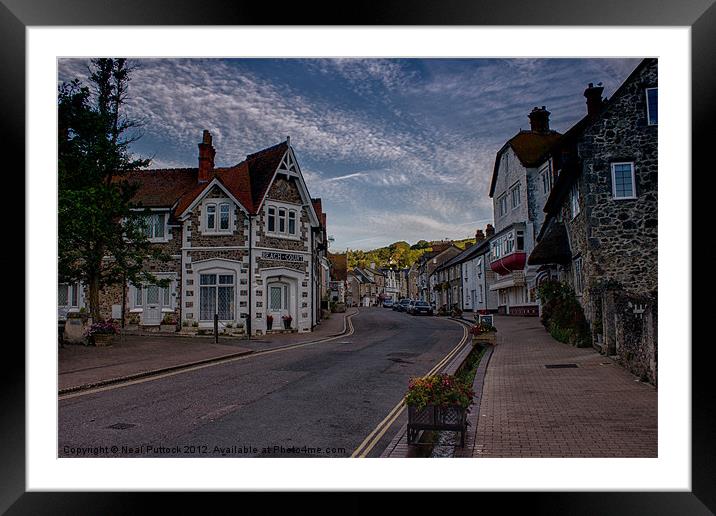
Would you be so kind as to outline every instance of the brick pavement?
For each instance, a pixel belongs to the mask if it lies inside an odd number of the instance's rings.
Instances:
[[[472,457],[657,457],[657,389],[640,381],[613,361],[591,349],[579,349],[556,341],[545,331],[537,318],[496,316],[495,324],[498,329],[497,342],[486,373]],[[545,364],[577,364],[578,368],[560,369],[546,369]]]

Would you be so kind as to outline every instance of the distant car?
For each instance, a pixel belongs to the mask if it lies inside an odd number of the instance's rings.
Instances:
[[[406,298],[401,300],[396,304],[395,310],[401,312],[406,312],[408,306],[411,301],[410,299]]]
[[[385,299],[382,306],[385,308],[392,308],[394,304],[393,300],[391,299]]]
[[[409,313],[413,315],[420,315],[422,314],[432,316],[433,314],[433,310],[432,306],[428,303],[424,301],[416,301],[411,304],[411,309]]]

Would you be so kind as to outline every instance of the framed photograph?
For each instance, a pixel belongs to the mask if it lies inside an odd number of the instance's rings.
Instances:
[[[24,3],[6,0],[0,6],[6,142],[24,171],[26,260],[25,349],[7,347],[0,507],[9,514],[111,513],[114,505],[140,510],[144,502],[127,491],[472,491],[541,513],[708,514],[716,509],[713,481],[713,395],[704,380],[709,361],[704,347],[692,346],[691,255],[691,158],[703,156],[713,108],[716,8],[707,1],[629,9],[583,2],[566,6],[452,3],[444,7],[391,2],[338,19],[311,19],[312,9],[155,2],[125,8],[82,1]]]

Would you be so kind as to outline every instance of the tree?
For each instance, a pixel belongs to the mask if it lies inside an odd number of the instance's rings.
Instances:
[[[88,286],[90,313],[95,321],[100,319],[99,292],[104,288],[119,284],[149,282],[161,284],[152,274],[144,271],[145,262],[151,259],[166,260],[167,256],[149,242],[146,236],[145,212],[135,210],[140,207],[131,202],[137,188],[126,180],[126,172],[149,165],[148,159],[135,159],[129,151],[129,145],[140,137],[128,131],[139,124],[125,117],[122,109],[126,100],[131,71],[125,59],[96,59],[91,61],[90,80],[94,91],[76,79],[59,87],[58,100],[58,266],[61,281],[80,281]]]

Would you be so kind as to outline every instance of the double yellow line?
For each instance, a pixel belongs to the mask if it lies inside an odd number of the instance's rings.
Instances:
[[[296,349],[317,344],[345,338],[350,336],[354,333],[354,329],[351,318],[360,312],[356,311],[347,315],[345,319],[344,333],[335,336],[317,340],[274,348],[249,354],[222,360],[221,359],[208,363],[188,367],[154,375],[150,375],[133,380],[122,381],[104,386],[69,393],[58,396],[58,400],[65,400],[96,393],[157,380],[206,368],[249,359],[257,357]]]
[[[350,458],[365,458],[380,440],[383,436],[405,409],[404,397],[373,430],[353,452]],[[436,373],[442,369],[463,347],[469,335],[466,326],[456,321],[450,321],[460,325],[463,329],[463,336],[459,343],[429,371],[424,376],[428,376]]]

